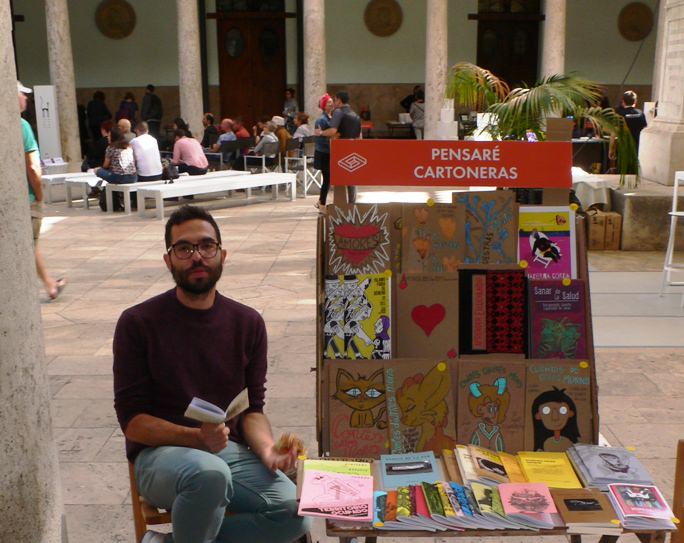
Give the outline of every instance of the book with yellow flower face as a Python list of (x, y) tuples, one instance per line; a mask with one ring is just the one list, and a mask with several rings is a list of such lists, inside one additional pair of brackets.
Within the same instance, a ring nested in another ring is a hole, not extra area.
[(402, 233), (402, 272), (415, 273), (426, 273), (455, 272), (458, 263), (463, 262), (465, 247), (465, 214), (464, 207), (459, 204), (446, 204), (432, 203), (430, 204), (403, 204), (401, 229)]

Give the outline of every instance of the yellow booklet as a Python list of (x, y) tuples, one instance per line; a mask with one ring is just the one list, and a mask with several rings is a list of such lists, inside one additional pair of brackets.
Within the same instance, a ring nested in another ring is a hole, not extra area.
[(530, 483), (545, 483), (551, 488), (583, 488), (580, 483), (565, 452), (518, 452), (518, 460), (524, 475)]
[(519, 463), (515, 455), (500, 451), (499, 450), (498, 456), (505, 469), (511, 483), (524, 483), (528, 482), (522, 471)]

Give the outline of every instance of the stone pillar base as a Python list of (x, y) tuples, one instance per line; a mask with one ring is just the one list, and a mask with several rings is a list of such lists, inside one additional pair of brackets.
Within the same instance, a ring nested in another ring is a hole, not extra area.
[(660, 122), (656, 120), (640, 132), (639, 157), (642, 178), (646, 180), (669, 186), (674, 184), (674, 171), (684, 170), (684, 123)]

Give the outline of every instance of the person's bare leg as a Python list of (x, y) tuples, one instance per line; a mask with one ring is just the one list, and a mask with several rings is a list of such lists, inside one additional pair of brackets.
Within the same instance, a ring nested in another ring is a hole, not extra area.
[(36, 242), (34, 249), (36, 268), (39, 279), (43, 282), (47, 293), (50, 299), (54, 299), (59, 295), (58, 283), (50, 276), (41, 252)]

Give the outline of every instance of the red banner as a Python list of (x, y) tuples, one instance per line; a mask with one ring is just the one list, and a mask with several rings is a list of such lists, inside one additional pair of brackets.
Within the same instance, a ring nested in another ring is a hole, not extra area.
[(386, 140), (348, 140), (339, 139), (331, 141), (331, 185), (353, 185), (464, 186), (490, 186), (516, 188), (571, 188), (572, 147), (570, 142), (539, 142), (507, 141), (485, 142), (466, 141)]

